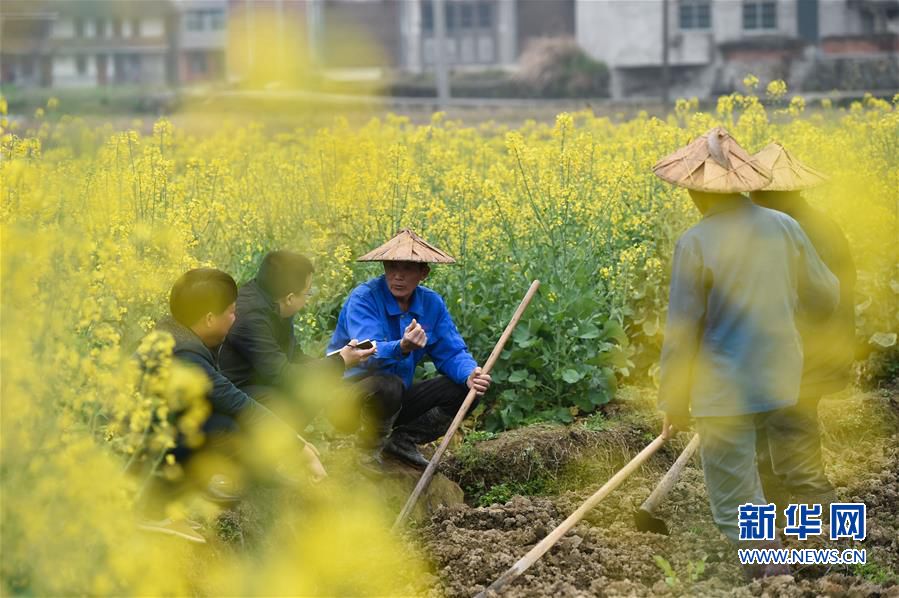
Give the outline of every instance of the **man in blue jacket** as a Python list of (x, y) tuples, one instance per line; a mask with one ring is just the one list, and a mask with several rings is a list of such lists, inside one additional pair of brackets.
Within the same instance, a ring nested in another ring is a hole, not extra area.
[[(491, 378), (478, 367), (454, 323), (441, 296), (433, 290), (419, 285), (430, 273), (429, 263), (455, 263), (454, 258), (432, 246), (407, 228), (390, 240), (357, 261), (383, 261), (384, 275), (365, 282), (352, 291), (341, 311), (328, 350), (338, 350), (352, 339), (370, 340), (376, 343), (376, 352), (367, 362), (347, 371), (347, 376), (359, 381), (363, 396), (362, 436), (372, 450), (371, 461), (381, 465), (381, 453), (386, 452), (417, 466), (425, 467), (428, 462), (415, 446), (435, 440), (443, 435), (471, 388), (481, 395), (490, 387)], [(426, 357), (430, 357), (440, 375), (431, 379), (414, 383), (415, 366)]]
[[(743, 193), (761, 189), (771, 181), (771, 173), (750, 156), (725, 130), (718, 128), (659, 162), (653, 169), (660, 178), (688, 189), (703, 218), (678, 239), (672, 267), (668, 314), (660, 364), (659, 407), (665, 414), (663, 433), (689, 428), (691, 417), (701, 438), (700, 453), (713, 516), (720, 530), (732, 541), (761, 540), (765, 547), (780, 547), (775, 535), (741, 537), (738, 512), (741, 504), (766, 505), (756, 460), (756, 437), (760, 430), (766, 433), (774, 469), (787, 475), (795, 463), (790, 430), (782, 428), (778, 410), (796, 405), (804, 361), (795, 318), (800, 310), (820, 319), (833, 313), (839, 299), (839, 282), (822, 262), (799, 225), (788, 215), (754, 205)], [(753, 577), (789, 573), (785, 565), (752, 567), (746, 572)]]

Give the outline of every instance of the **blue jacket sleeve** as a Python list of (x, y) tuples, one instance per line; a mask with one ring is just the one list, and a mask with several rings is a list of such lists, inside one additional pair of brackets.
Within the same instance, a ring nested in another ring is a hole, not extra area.
[(692, 374), (694, 363), (698, 356), (707, 300), (703, 278), (703, 262), (698, 241), (691, 238), (681, 238), (676, 245), (672, 269), (668, 312), (664, 340), (660, 360), (659, 409), (667, 413), (685, 415), (689, 414)]
[(346, 313), (345, 323), (349, 339), (363, 340), (369, 339), (377, 342), (376, 353), (361, 366), (370, 369), (380, 369), (412, 357), (411, 354), (404, 355), (400, 346), (400, 340), (388, 340), (388, 332), (385, 321), (380, 315), (373, 299), (369, 293), (353, 293), (349, 298), (345, 307)]
[(451, 379), (458, 384), (464, 384), (473, 370), (477, 367), (477, 363), (469, 351), (443, 301), (441, 300), (440, 308), (442, 312), (433, 331), (429, 336), (429, 341), (426, 348), (438, 371)]

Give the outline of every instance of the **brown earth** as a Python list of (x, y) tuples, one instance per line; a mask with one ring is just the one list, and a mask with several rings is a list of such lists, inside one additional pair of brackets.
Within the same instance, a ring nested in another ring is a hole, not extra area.
[[(769, 596), (899, 596), (899, 392), (855, 393), (822, 402), (821, 415), (829, 473), (842, 500), (865, 502), (868, 506), (868, 538), (855, 546), (843, 541), (835, 547), (867, 548), (866, 566), (807, 567), (794, 571), (795, 576), (746, 583), (734, 550), (713, 525), (699, 463), (692, 463), (659, 511), (671, 530), (670, 537), (636, 531), (632, 515), (687, 439), (685, 434), (614, 492), (539, 561), (502, 592), (502, 596), (708, 595)], [(439, 582), (429, 591), (432, 596), (472, 596), (488, 585), (539, 541), (609, 477), (613, 471), (651, 439), (652, 416), (640, 417), (627, 403), (613, 405), (604, 424), (593, 430), (580, 426), (540, 426), (521, 429), (479, 442), (462, 442), (444, 469), (465, 488), (487, 490), (511, 481), (544, 489), (542, 496), (515, 496), (502, 504), (479, 507), (463, 505), (442, 508), (411, 534), (433, 561)], [(817, 547), (828, 543), (791, 540), (786, 545), (798, 548)], [(632, 405), (640, 405), (641, 398), (634, 396)], [(663, 564), (671, 566), (667, 576)]]

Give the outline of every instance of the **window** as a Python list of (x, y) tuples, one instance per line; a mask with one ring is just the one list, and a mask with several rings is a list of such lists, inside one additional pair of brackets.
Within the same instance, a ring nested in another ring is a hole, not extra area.
[(459, 27), (465, 29), (471, 29), (474, 25), (474, 5), (466, 3), (460, 6), (460, 12)]
[[(469, 31), (476, 29), (491, 29), (493, 25), (493, 0), (481, 0), (477, 1), (465, 0), (444, 0), (445, 25), (447, 32)], [(434, 31), (434, 3), (430, 0), (423, 0), (422, 5), (422, 28), (424, 32), (429, 34)]]
[(85, 55), (80, 55), (76, 57), (76, 70), (79, 75), (85, 75), (87, 71), (87, 61)]
[(203, 11), (190, 11), (185, 14), (185, 26), (188, 31), (201, 31), (204, 29), (203, 16)]
[(445, 13), (445, 23), (446, 31), (449, 32), (453, 31), (457, 28), (456, 26), (457, 2), (448, 2), (444, 1)]
[(136, 18), (132, 20), (132, 24), (131, 29), (133, 37), (141, 37), (140, 20)]
[(122, 38), (122, 23), (121, 19), (117, 18), (112, 21), (112, 35), (117, 38)]
[(213, 30), (221, 30), (225, 28), (225, 14), (223, 10), (209, 10), (210, 24), (210, 28)]
[(744, 0), (743, 5), (743, 30), (769, 30), (777, 28), (777, 4), (775, 0)]
[(185, 13), (185, 30), (192, 31), (221, 30), (225, 28), (225, 13), (221, 10), (197, 10), (193, 11), (189, 11)]
[(490, 2), (486, 1), (482, 1), (477, 3), (478, 11), (478, 26), (481, 28), (491, 28), (493, 24), (493, 8)]
[(422, 27), (425, 32), (431, 33), (434, 29), (434, 15), (433, 4), (430, 0), (426, 0), (422, 6)]
[(74, 24), (75, 36), (78, 38), (83, 38), (85, 33), (84, 28), (84, 22), (82, 18), (77, 18), (74, 20)]
[(97, 38), (102, 38), (106, 36), (105, 20), (101, 19), (96, 19), (95, 24), (95, 34)]
[(706, 30), (711, 28), (711, 0), (681, 0), (679, 6), (679, 28), (683, 30)]

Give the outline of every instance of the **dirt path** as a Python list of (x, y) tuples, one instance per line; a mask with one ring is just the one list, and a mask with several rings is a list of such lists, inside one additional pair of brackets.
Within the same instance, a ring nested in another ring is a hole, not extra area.
[[(868, 504), (868, 539), (857, 547), (867, 549), (867, 566), (821, 568), (811, 567), (796, 571), (795, 578), (782, 577), (746, 584), (733, 549), (713, 526), (701, 473), (694, 461), (659, 512), (668, 522), (672, 533), (669, 537), (635, 531), (632, 514), (677, 453), (677, 445), (657, 457), (605, 501), (555, 547), (505, 591), (503, 596), (676, 595), (899, 596), (899, 392), (853, 393), (821, 404), (828, 471), (841, 499)], [(516, 496), (502, 503), (483, 507), (461, 506), (442, 509), (414, 533), (432, 559), (440, 583), (430, 591), (433, 596), (472, 596), (497, 577), (600, 486), (619, 463), (635, 453), (652, 433), (652, 415), (639, 415), (647, 403), (635, 395), (631, 413), (627, 404), (599, 425), (555, 429), (540, 427), (458, 446), (446, 469), (468, 492), (481, 492), (469, 501), (503, 495), (510, 490), (536, 489), (542, 496)], [(819, 544), (792, 541), (786, 544), (805, 549)]]

